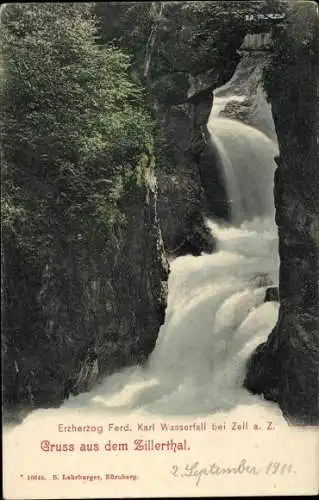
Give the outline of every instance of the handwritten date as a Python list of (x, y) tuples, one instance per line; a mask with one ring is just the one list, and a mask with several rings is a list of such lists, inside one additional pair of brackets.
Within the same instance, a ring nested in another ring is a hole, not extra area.
[(292, 464), (270, 461), (265, 467), (259, 468), (253, 464), (249, 464), (246, 459), (242, 459), (238, 464), (228, 466), (214, 462), (203, 467), (198, 461), (191, 464), (187, 464), (184, 466), (173, 465), (170, 472), (175, 478), (184, 479), (182, 478), (192, 477), (195, 481), (195, 485), (198, 486), (204, 477), (226, 475), (250, 475), (255, 476), (260, 474), (269, 475), (281, 475), (294, 474), (295, 472)]

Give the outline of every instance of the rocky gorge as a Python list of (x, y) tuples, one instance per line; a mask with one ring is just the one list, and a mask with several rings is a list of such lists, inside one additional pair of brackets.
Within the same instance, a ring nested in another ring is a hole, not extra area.
[[(23, 265), (23, 256), (18, 257), (15, 243), (7, 242), (2, 253), (5, 325), (9, 334), (5, 335), (4, 348), (6, 389), (5, 398), (9, 404), (59, 405), (68, 394), (89, 390), (100, 377), (124, 366), (145, 362), (155, 346), (159, 328), (164, 323), (169, 269), (167, 258), (190, 254), (197, 256), (215, 251), (216, 242), (205, 221), (205, 215), (214, 211), (214, 199), (222, 199), (223, 208), (217, 215), (229, 221), (228, 200), (216, 167), (208, 177), (205, 163), (212, 161), (207, 153), (208, 133), (206, 126), (213, 106), (214, 91), (228, 83), (241, 60), (240, 49), (247, 33), (262, 33), (269, 30), (269, 20), (260, 22), (257, 13), (284, 12), (284, 20), (274, 24), (272, 46), (260, 75), (270, 105), (280, 152), (277, 162), (274, 195), (279, 241), (280, 267), (279, 296), (280, 308), (278, 322), (266, 343), (258, 347), (248, 363), (245, 387), (278, 403), (288, 420), (297, 423), (317, 424), (319, 420), (318, 389), (319, 338), (318, 329), (318, 278), (319, 232), (317, 155), (318, 149), (318, 52), (317, 11), (314, 4), (275, 2), (178, 2), (154, 2), (128, 3), (108, 2), (96, 4), (95, 11), (99, 25), (99, 44), (112, 44), (129, 53), (132, 59), (132, 74), (146, 87), (145, 97), (155, 123), (154, 150), (143, 156), (139, 180), (127, 187), (121, 199), (121, 207), (126, 219), (125, 229), (120, 228), (107, 258), (96, 251), (84, 264), (71, 254), (48, 266), (36, 283)], [(244, 105), (225, 108), (225, 115), (249, 120)], [(248, 14), (255, 20), (247, 22)]]

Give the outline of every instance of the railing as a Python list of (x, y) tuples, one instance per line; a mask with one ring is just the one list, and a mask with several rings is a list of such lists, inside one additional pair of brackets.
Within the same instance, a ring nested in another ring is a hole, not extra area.
[(245, 17), (245, 21), (281, 21), (285, 19), (286, 18), (286, 14), (282, 13), (275, 13), (263, 14), (259, 13), (257, 14), (247, 14)]

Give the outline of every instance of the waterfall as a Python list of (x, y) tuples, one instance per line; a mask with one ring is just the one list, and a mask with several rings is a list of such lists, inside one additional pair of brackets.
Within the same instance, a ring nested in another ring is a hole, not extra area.
[(248, 125), (230, 119), (217, 117), (210, 120), (208, 126), (214, 146), (215, 154), (219, 155), (217, 166), (222, 168), (231, 209), (231, 219), (236, 224), (258, 217), (274, 217), (273, 186), (274, 173), (276, 166), (274, 158), (278, 152), (276, 144), (264, 134), (258, 130)]
[[(310, 429), (303, 436), (287, 425), (276, 405), (246, 391), (243, 387), (247, 361), (256, 347), (266, 340), (277, 320), (278, 302), (263, 302), (267, 286), (278, 284), (278, 244), (273, 215), (273, 176), (275, 165), (276, 143), (260, 130), (220, 115), (213, 110), (208, 126), (212, 142), (231, 202), (231, 224), (206, 221), (218, 243), (216, 252), (196, 257), (189, 255), (172, 260), (168, 286), (169, 290), (165, 322), (161, 327), (155, 348), (146, 366), (129, 367), (107, 377), (89, 392), (70, 397), (60, 409), (39, 409), (27, 416), (21, 425), (5, 429), (3, 447), (6, 465), (4, 482), (17, 485), (24, 494), (27, 482), (29, 498), (40, 497), (43, 481), (25, 481), (26, 465), (32, 456), (32, 471), (48, 475), (70, 473), (88, 475), (111, 473), (138, 474), (141, 480), (128, 486), (118, 481), (94, 482), (95, 489), (90, 491), (90, 480), (48, 482), (56, 496), (69, 498), (109, 496), (140, 496), (141, 483), (145, 494), (167, 496), (168, 490), (176, 496), (211, 494), (211, 482), (207, 480), (207, 489), (196, 489), (196, 483), (171, 481), (167, 472), (172, 463), (209, 463), (213, 460), (225, 464), (240, 463), (243, 457), (250, 456), (255, 464), (257, 447), (264, 452), (257, 455), (264, 461), (274, 461), (273, 450), (276, 446), (276, 460), (285, 463), (298, 455), (301, 446), (307, 450), (307, 464), (315, 464), (316, 452), (314, 434)], [(188, 440), (189, 446), (182, 457), (170, 452), (153, 454), (132, 451), (109, 454), (102, 449), (98, 452), (40, 453), (39, 444), (44, 438), (56, 443), (96, 443), (91, 447), (120, 440), (122, 445), (137, 438), (164, 441), (168, 439)], [(179, 426), (200, 421), (208, 428), (206, 433), (163, 432), (162, 425), (166, 422)], [(271, 422), (277, 432), (247, 430), (243, 433), (230, 431), (233, 421), (266, 428), (266, 422)], [(60, 425), (70, 428), (87, 425), (89, 429), (104, 429), (101, 436), (93, 432), (61, 434), (58, 430)], [(231, 483), (226, 475), (224, 489), (218, 490), (222, 477), (213, 478), (215, 491), (232, 494)], [(315, 484), (313, 466), (305, 476), (303, 485)], [(253, 493), (251, 484), (246, 482), (242, 491)], [(294, 448), (287, 457), (287, 443)], [(220, 102), (216, 98), (217, 110), (221, 110)], [(118, 432), (122, 425), (123, 429), (135, 432)], [(225, 430), (214, 432), (214, 426)]]
[(224, 218), (226, 202), (224, 191), (226, 191), (229, 217), (233, 224), (237, 225), (257, 217), (267, 217), (274, 220), (273, 184), (274, 172), (277, 166), (274, 160), (275, 156), (279, 154), (277, 137), (272, 116), (271, 106), (267, 101), (262, 79), (263, 70), (267, 62), (268, 55), (260, 52), (241, 52), (242, 57), (231, 79), (224, 85), (214, 91), (213, 107), (208, 122), (208, 130), (210, 134), (210, 141), (205, 152), (205, 157), (200, 166), (202, 179), (207, 201), (207, 214)]
[[(260, 466), (261, 462), (272, 464), (274, 460), (285, 467), (293, 457), (295, 468), (304, 472), (297, 477), (302, 492), (316, 483), (316, 436), (311, 429), (302, 434), (287, 425), (276, 405), (246, 391), (243, 387), (247, 361), (256, 347), (266, 340), (276, 322), (279, 305), (276, 301), (263, 302), (268, 285), (278, 285), (278, 240), (274, 222), (273, 179), (275, 167), (274, 157), (278, 152), (271, 112), (260, 83), (261, 66), (256, 64), (256, 56), (250, 53), (244, 56), (231, 80), (215, 92), (214, 104), (208, 125), (217, 168), (221, 170), (231, 208), (231, 222), (206, 221), (217, 242), (216, 252), (195, 257), (188, 255), (172, 260), (168, 286), (169, 290), (165, 321), (160, 330), (155, 348), (146, 365), (126, 368), (106, 378), (89, 392), (70, 397), (59, 409), (39, 409), (27, 416), (21, 424), (13, 428), (5, 428), (3, 451), (5, 459), (4, 483), (22, 493), (9, 498), (47, 498), (41, 489), (43, 484), (58, 498), (87, 498), (139, 496), (141, 491), (148, 496), (167, 496), (168, 489), (173, 496), (210, 495), (211, 491), (232, 496), (240, 488), (246, 494), (282, 492), (295, 493), (289, 475), (283, 484), (283, 475), (269, 476), (269, 487), (258, 490), (261, 476), (230, 480), (228, 475), (210, 478), (197, 489), (195, 481), (176, 481), (169, 473), (169, 468), (202, 462), (201, 468), (215, 461), (224, 465), (239, 463), (245, 457)], [(89, 443), (91, 447), (120, 439), (122, 445), (136, 438), (165, 441), (170, 438), (188, 440), (190, 446), (183, 456), (173, 453), (136, 453), (130, 448), (129, 453), (81, 452), (42, 453), (39, 444), (43, 439), (55, 443)], [(47, 475), (80, 474), (90, 478), (108, 473), (140, 477), (136, 485), (118, 481), (96, 481), (93, 491), (90, 479), (79, 481), (25, 481), (27, 472)], [(211, 426), (207, 433), (161, 432), (162, 421), (180, 425), (200, 419)], [(258, 431), (232, 432), (230, 426), (233, 420), (261, 426)], [(95, 432), (59, 432), (59, 425), (69, 428), (78, 426), (104, 430), (101, 437)], [(266, 432), (266, 421), (274, 425), (273, 432)], [(244, 122), (235, 121), (244, 110)], [(212, 426), (217, 425), (226, 431), (215, 431)], [(258, 60), (264, 62), (266, 56), (258, 54)]]
[(272, 116), (271, 106), (267, 101), (266, 94), (264, 90), (262, 80), (263, 70), (268, 61), (268, 55), (264, 53), (242, 52), (241, 59), (231, 79), (224, 85), (215, 90), (214, 95), (213, 107), (210, 116), (209, 123), (217, 117), (223, 117), (234, 118), (243, 122), (259, 130), (265, 134), (271, 139), (277, 143), (277, 137)]
[(240, 48), (240, 50), (257, 51), (259, 50), (264, 51), (268, 49), (271, 43), (272, 38), (272, 34), (269, 32), (265, 32), (267, 33), (250, 33), (246, 35), (244, 40)]
[[(275, 302), (264, 303), (266, 287), (278, 284), (278, 267), (277, 236), (274, 227), (273, 191), (274, 157), (277, 151), (276, 143), (261, 131), (249, 125), (221, 116), (222, 107), (231, 96), (235, 99), (257, 79), (259, 72), (251, 67), (251, 60), (244, 59), (230, 82), (216, 92), (214, 105), (208, 125), (213, 147), (217, 153), (219, 165), (223, 172), (232, 208), (232, 224), (221, 224), (211, 220), (206, 221), (218, 242), (217, 252), (196, 257), (190, 255), (177, 258), (171, 262), (168, 302), (165, 321), (160, 330), (156, 345), (146, 367), (131, 367), (109, 376), (97, 387), (90, 392), (81, 394), (66, 401), (63, 406), (64, 411), (84, 409), (124, 412), (142, 411), (146, 414), (196, 415), (218, 413), (232, 410), (239, 406), (255, 404), (268, 409), (273, 406), (248, 393), (242, 386), (247, 359), (257, 345), (266, 339), (276, 322), (279, 305)], [(241, 84), (241, 77), (250, 74), (248, 87)]]

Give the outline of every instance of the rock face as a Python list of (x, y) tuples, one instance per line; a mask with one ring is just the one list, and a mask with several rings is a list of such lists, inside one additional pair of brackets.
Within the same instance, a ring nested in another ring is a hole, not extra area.
[(266, 85), (272, 108), (280, 149), (280, 156), (277, 160), (278, 166), (275, 176), (275, 192), (276, 220), (279, 235), (280, 271), (279, 293), (280, 297), (280, 309), (278, 323), (265, 344), (258, 347), (249, 362), (245, 386), (250, 390), (278, 402), (288, 421), (299, 424), (319, 424), (319, 378), (318, 374), (319, 356), (318, 267), (319, 243), (319, 198), (318, 145), (317, 141), (319, 117), (318, 110), (318, 38), (316, 5), (304, 2), (290, 8), (285, 28), (278, 36), (275, 56), (267, 73)]
[[(157, 160), (156, 173), (159, 185), (158, 210), (165, 248), (169, 254), (180, 255), (188, 253), (199, 256), (202, 251), (211, 252), (215, 247), (215, 242), (205, 223), (203, 216), (205, 209), (205, 190), (201, 170), (201, 159), (208, 141), (207, 123), (213, 103), (213, 90), (227, 81), (235, 69), (239, 58), (236, 52), (236, 47), (242, 35), (236, 31), (226, 40), (228, 30), (215, 32), (213, 37), (207, 29), (198, 49), (191, 45), (196, 38), (205, 14), (192, 11), (188, 1), (183, 5), (167, 5), (163, 12), (166, 22), (158, 32), (155, 43), (156, 51), (151, 59), (148, 78), (149, 86), (155, 105), (155, 113), (159, 126), (157, 136)], [(165, 57), (164, 68), (161, 60)], [(218, 36), (220, 44), (215, 44)], [(223, 52), (229, 54), (226, 59)], [(197, 51), (198, 61), (194, 57)], [(207, 55), (204, 63), (203, 54)]]
[(266, 290), (264, 301), (265, 302), (273, 301), (278, 302), (279, 300), (279, 292), (277, 287), (271, 286), (270, 288), (269, 286)]
[(188, 253), (199, 256), (202, 251), (209, 252), (213, 251), (215, 246), (211, 235), (204, 222), (202, 211), (204, 202), (204, 194), (201, 181), (199, 167), (199, 159), (206, 143), (205, 129), (212, 103), (212, 93), (210, 89), (189, 98), (184, 95), (182, 104), (162, 104), (158, 107), (157, 114), (160, 118), (161, 126), (159, 132), (157, 145), (158, 159), (157, 177), (159, 186), (158, 210), (166, 250), (169, 254), (180, 255)]
[(124, 366), (144, 362), (154, 347), (160, 326), (164, 321), (166, 303), (168, 270), (156, 210), (156, 185), (153, 170), (153, 159), (145, 160), (141, 182), (125, 193), (121, 209), (126, 216), (127, 221), (117, 236), (109, 259), (105, 259), (102, 249), (96, 249), (84, 263), (72, 253), (62, 261), (49, 263), (43, 273), (42, 280), (36, 283), (23, 264), (23, 260), (7, 247), (4, 253), (5, 326), (6, 333), (3, 351), (6, 360), (4, 370), (5, 388), (4, 397), (7, 407), (19, 403), (23, 406), (59, 405), (68, 394), (89, 390), (99, 377)]
[(226, 16), (221, 5), (211, 2), (206, 5), (202, 2), (146, 2), (120, 6), (116, 1), (97, 5), (97, 13), (101, 21), (101, 37), (104, 42), (112, 41), (131, 53), (134, 67), (147, 88), (151, 107), (157, 124), (156, 135), (156, 175), (159, 187), (158, 210), (164, 245), (168, 254), (181, 255), (188, 253), (199, 255), (202, 251), (211, 252), (215, 247), (215, 242), (204, 221), (205, 200), (200, 168), (201, 155), (206, 147), (208, 136), (206, 126), (213, 102), (213, 90), (227, 82), (236, 68), (239, 58), (236, 52), (244, 37), (242, 29), (231, 16)]

